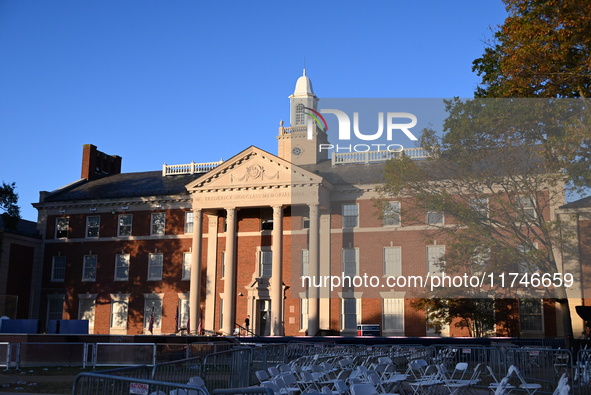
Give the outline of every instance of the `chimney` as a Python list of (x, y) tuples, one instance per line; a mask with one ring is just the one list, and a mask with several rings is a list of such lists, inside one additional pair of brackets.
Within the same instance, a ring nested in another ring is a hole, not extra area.
[(122, 157), (115, 155), (108, 155), (98, 150), (96, 146), (89, 144), (83, 145), (82, 165), (81, 178), (89, 180), (97, 179), (105, 176), (119, 174), (121, 173), (121, 167)]

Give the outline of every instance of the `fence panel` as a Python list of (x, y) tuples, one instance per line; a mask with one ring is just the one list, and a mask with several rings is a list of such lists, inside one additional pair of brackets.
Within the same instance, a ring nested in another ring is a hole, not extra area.
[(72, 395), (91, 395), (100, 394), (104, 395), (151, 394), (177, 394), (202, 395), (208, 395), (203, 389), (185, 384), (171, 383), (135, 378), (116, 376), (94, 373), (80, 373), (76, 378), (73, 385)]
[(155, 365), (152, 370), (151, 378), (154, 380), (181, 383), (187, 383), (191, 378), (196, 376), (203, 377), (203, 359), (200, 357), (195, 357), (193, 358), (189, 358), (184, 360), (161, 363)]
[(12, 368), (19, 369), (20, 355), (20, 343), (0, 342), (0, 367), (4, 367), (8, 369)]
[(19, 364), (21, 367), (74, 366), (85, 367), (86, 343), (20, 343), (20, 353)]
[(578, 351), (577, 358), (577, 363), (573, 370), (573, 380), (574, 388), (577, 394), (584, 395), (591, 395), (591, 349), (582, 349)]
[(515, 365), (520, 371), (522, 375), (527, 382), (537, 383), (542, 385), (541, 392), (553, 392), (561, 375), (566, 372), (570, 375), (572, 366), (572, 356), (570, 351), (561, 349), (535, 348), (514, 348), (506, 350), (507, 360), (507, 365)]
[(156, 363), (160, 363), (181, 360), (189, 358), (189, 346), (186, 344), (156, 344)]
[(96, 371), (94, 373), (113, 376), (134, 378), (145, 379), (151, 379), (151, 374), (152, 368), (146, 365), (137, 365), (139, 366), (134, 366), (119, 368)]
[(254, 373), (252, 367), (252, 349), (248, 348), (236, 349), (207, 355), (204, 360), (203, 365), (203, 377), (207, 388), (212, 388), (223, 389), (247, 387), (251, 385), (251, 377)]
[(226, 389), (219, 389), (213, 390), (212, 395), (239, 395), (243, 394), (250, 395), (276, 395), (272, 389), (264, 387), (256, 387), (254, 388), (248, 388)]
[(205, 358), (206, 355), (219, 352), (226, 351), (233, 349), (236, 346), (232, 343), (219, 341), (220, 342), (194, 342), (189, 345), (189, 352), (186, 358), (198, 357)]
[(93, 362), (94, 366), (143, 365), (154, 365), (156, 357), (156, 345), (153, 343), (96, 343), (96, 345)]

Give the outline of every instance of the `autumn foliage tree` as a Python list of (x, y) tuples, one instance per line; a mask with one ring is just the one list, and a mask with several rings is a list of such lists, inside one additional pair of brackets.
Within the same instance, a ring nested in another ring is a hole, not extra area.
[(481, 57), (473, 61), (473, 69), (483, 79), (476, 92), (476, 97), (533, 97), (556, 98), (588, 97), (591, 93), (591, 0), (503, 0), (506, 6), (508, 16), (504, 23), (494, 34), (494, 39)]

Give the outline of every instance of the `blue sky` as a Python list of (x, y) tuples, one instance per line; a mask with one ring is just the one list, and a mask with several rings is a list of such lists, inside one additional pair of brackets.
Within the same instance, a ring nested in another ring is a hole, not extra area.
[(65, 0), (0, 0), (0, 181), (16, 182), (23, 219), (36, 220), (36, 211), (32, 206), (41, 190), (53, 190), (80, 178), (82, 144), (93, 144), (106, 153), (123, 157), (123, 172), (159, 170), (164, 162), (172, 164), (225, 160), (253, 144), (274, 154), (279, 120), (289, 120), (289, 97), (305, 64), (316, 94), (321, 98), (411, 98), (472, 97), (479, 78), (471, 71), (472, 61), (483, 53), (486, 40), (492, 36), (491, 28), (502, 23), (507, 14), (500, 0), (425, 0), (413, 2), (382, 0), (261, 1)]

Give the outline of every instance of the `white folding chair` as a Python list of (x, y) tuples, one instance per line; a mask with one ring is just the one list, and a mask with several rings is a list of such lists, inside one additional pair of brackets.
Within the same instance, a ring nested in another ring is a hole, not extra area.
[(527, 391), (528, 395), (531, 395), (538, 391), (538, 390), (542, 388), (541, 384), (535, 383), (527, 383), (516, 366), (512, 365), (511, 365), (508, 372), (508, 376), (511, 376), (511, 374), (515, 374), (521, 383), (519, 386), (520, 389), (523, 389)]

